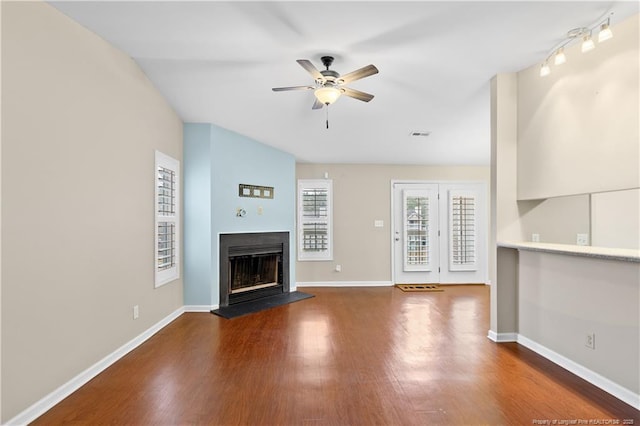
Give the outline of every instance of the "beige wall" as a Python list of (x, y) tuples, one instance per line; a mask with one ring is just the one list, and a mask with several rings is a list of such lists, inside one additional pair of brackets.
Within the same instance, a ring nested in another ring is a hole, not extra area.
[(532, 241), (532, 233), (539, 234), (540, 242), (563, 244), (577, 244), (577, 233), (590, 234), (590, 195), (577, 195), (539, 200), (519, 201), (518, 206), (520, 217), (520, 225), (524, 241)]
[(640, 14), (612, 26), (614, 38), (597, 45), (593, 51), (584, 54), (580, 52), (580, 42), (566, 49), (567, 62), (560, 66), (552, 66), (552, 73), (543, 79), (539, 75), (539, 63), (518, 73), (518, 199), (537, 199), (568, 195), (591, 193), (640, 187), (640, 169), (638, 165), (640, 156), (639, 91), (639, 26)]
[[(519, 274), (519, 334), (602, 376), (627, 389), (636, 395), (640, 393), (640, 302), (640, 263), (610, 260), (526, 251), (520, 251)], [(595, 350), (585, 347), (586, 334), (595, 333)]]
[(492, 181), (491, 190), (494, 204), (493, 209), (495, 216), (494, 226), (496, 239), (501, 240), (522, 239), (522, 234), (519, 222), (519, 212), (517, 202), (517, 154), (518, 150), (517, 127), (517, 99), (518, 95), (516, 74), (510, 74), (500, 74), (494, 77), (491, 82), (492, 134), (492, 150), (491, 165)]
[[(298, 163), (297, 168), (297, 179), (319, 179), (324, 177), (325, 171), (333, 181), (334, 199), (334, 261), (296, 262), (296, 279), (297, 283), (318, 282), (342, 282), (391, 281), (391, 180), (400, 180), (453, 181), (453, 180), (489, 182), (489, 167), (474, 167), (470, 166), (450, 167), (379, 165), (340, 164), (312, 164)], [(379, 228), (374, 227), (374, 220), (384, 220), (384, 227)], [(342, 272), (335, 272), (335, 264), (342, 265)]]
[(610, 192), (595, 194), (591, 195), (591, 209), (592, 245), (606, 247), (640, 249), (640, 189)]
[[(154, 153), (156, 149), (181, 160), (182, 156), (182, 122), (131, 59), (45, 3), (2, 1), (2, 409), (5, 422), (182, 306), (182, 280), (154, 289)], [(132, 320), (132, 306), (140, 305), (140, 319)]]

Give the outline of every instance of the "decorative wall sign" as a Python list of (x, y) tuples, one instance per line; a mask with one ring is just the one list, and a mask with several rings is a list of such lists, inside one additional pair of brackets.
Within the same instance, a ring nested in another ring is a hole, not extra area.
[(242, 197), (261, 198), (274, 199), (274, 189), (273, 187), (243, 184), (239, 184), (239, 196)]

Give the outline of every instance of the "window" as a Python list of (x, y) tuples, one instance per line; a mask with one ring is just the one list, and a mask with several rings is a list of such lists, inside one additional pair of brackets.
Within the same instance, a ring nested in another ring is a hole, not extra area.
[(298, 180), (298, 260), (332, 260), (332, 180)]
[(404, 189), (403, 194), (404, 230), (405, 251), (404, 254), (404, 271), (427, 271), (431, 270), (431, 247), (430, 236), (431, 232), (430, 221), (431, 191), (422, 189)]
[(179, 161), (156, 150), (155, 161), (155, 277), (155, 288), (179, 278), (179, 249), (180, 245), (179, 238)]

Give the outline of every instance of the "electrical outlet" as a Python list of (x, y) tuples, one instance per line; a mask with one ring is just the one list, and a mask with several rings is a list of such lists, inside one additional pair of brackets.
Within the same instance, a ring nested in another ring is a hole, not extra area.
[(337, 272), (341, 272), (341, 264), (340, 266), (339, 264), (335, 266), (335, 271)]
[(595, 333), (590, 333), (586, 335), (585, 340), (585, 346), (591, 349), (595, 350)]
[(585, 246), (589, 244), (589, 234), (583, 233), (578, 233), (577, 235), (576, 244), (581, 246)]
[(531, 237), (532, 242), (540, 242), (540, 234), (536, 233), (533, 233)]
[(134, 305), (133, 308), (133, 318), (134, 320), (139, 318), (139, 305)]

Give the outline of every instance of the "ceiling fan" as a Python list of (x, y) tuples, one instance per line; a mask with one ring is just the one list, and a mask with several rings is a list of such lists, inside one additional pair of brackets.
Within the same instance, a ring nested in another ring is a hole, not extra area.
[(320, 109), (325, 105), (329, 105), (333, 103), (342, 95), (344, 95), (361, 101), (368, 102), (375, 96), (364, 92), (362, 92), (342, 85), (379, 73), (378, 69), (373, 65), (369, 65), (349, 73), (341, 76), (338, 72), (329, 69), (335, 58), (331, 56), (322, 56), (321, 60), (326, 69), (319, 71), (309, 60), (303, 59), (296, 60), (300, 65), (311, 74), (315, 81), (314, 85), (271, 88), (275, 91), (308, 90), (314, 90), (315, 101), (311, 109)]

